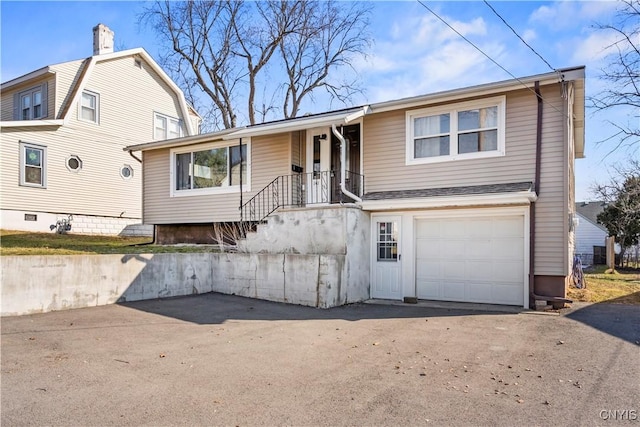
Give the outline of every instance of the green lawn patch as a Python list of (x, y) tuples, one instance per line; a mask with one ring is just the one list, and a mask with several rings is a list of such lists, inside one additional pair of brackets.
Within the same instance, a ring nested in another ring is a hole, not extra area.
[(147, 244), (152, 241), (152, 237), (127, 237), (83, 235), (75, 234), (37, 233), (18, 231), (0, 230), (0, 255), (4, 256), (13, 255), (66, 255), (89, 254), (128, 254), (151, 253), (177, 253), (200, 252), (218, 252), (218, 246), (202, 245), (159, 245)]
[(575, 301), (599, 303), (603, 302), (625, 304), (640, 304), (640, 269), (621, 269), (613, 272), (607, 271), (605, 266), (596, 266), (594, 269), (585, 271), (586, 289), (577, 289), (570, 285), (567, 291), (567, 297)]

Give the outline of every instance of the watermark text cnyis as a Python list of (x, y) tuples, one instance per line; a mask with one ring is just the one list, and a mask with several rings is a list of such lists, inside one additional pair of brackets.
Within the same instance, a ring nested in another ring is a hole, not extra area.
[(599, 416), (602, 420), (611, 421), (640, 421), (640, 415), (636, 409), (604, 409), (599, 412)]

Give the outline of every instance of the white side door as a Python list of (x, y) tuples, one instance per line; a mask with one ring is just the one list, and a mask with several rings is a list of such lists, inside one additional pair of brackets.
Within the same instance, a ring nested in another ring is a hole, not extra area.
[(372, 255), (371, 264), (372, 268), (371, 275), (371, 298), (390, 299), (399, 300), (403, 299), (402, 280), (401, 282), (402, 272), (402, 260), (400, 238), (401, 216), (374, 216), (372, 219)]
[(331, 136), (329, 128), (316, 128), (307, 132), (307, 203), (312, 204), (322, 204), (330, 202), (331, 188), (330, 164), (331, 158)]

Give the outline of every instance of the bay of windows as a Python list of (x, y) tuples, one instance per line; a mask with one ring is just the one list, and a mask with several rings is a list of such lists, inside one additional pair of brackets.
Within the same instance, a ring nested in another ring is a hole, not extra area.
[(190, 151), (173, 152), (174, 181), (172, 185), (172, 193), (177, 194), (183, 194), (213, 191), (230, 187), (239, 186), (241, 182), (248, 187), (247, 177), (249, 176), (248, 169), (247, 155), (248, 149), (246, 144), (241, 145), (235, 145), (220, 147), (213, 147)]

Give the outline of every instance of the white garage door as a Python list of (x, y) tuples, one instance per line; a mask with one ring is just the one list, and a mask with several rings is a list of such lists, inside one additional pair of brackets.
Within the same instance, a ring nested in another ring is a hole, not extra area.
[(418, 219), (415, 225), (416, 253), (416, 285), (417, 297), (421, 299), (489, 303), (512, 305), (524, 305), (524, 217), (520, 215), (507, 216)]

